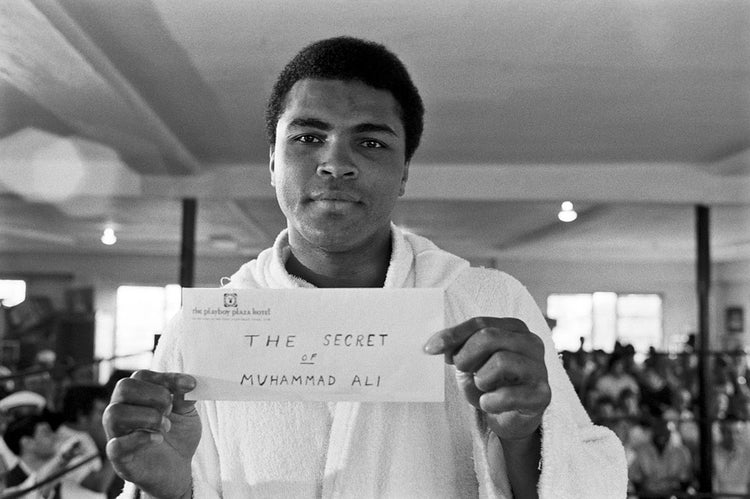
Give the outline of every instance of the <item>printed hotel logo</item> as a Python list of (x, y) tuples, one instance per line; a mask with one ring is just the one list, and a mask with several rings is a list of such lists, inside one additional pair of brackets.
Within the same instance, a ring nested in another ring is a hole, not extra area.
[(224, 296), (224, 307), (238, 307), (237, 297), (237, 293), (225, 293)]

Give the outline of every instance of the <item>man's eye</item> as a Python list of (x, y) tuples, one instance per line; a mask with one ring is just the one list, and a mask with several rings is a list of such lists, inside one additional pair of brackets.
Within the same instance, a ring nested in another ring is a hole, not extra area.
[(295, 140), (302, 143), (321, 143), (322, 141), (321, 139), (313, 135), (300, 135), (302, 136), (298, 136)]
[(375, 140), (370, 139), (362, 141), (362, 145), (367, 148), (384, 148), (385, 146), (382, 142)]

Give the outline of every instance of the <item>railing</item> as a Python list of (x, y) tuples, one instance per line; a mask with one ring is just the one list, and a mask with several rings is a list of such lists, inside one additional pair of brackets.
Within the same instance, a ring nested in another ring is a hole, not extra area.
[(83, 459), (65, 468), (29, 485), (25, 486), (22, 484), (18, 486), (6, 489), (0, 493), (0, 499), (9, 499), (20, 498), (27, 494), (43, 487), (49, 484), (52, 484), (74, 470), (82, 466), (99, 457), (98, 454), (91, 454)]
[[(49, 373), (53, 379), (62, 378), (66, 373), (85, 368), (105, 362), (109, 362), (124, 358), (133, 357), (152, 353), (152, 349), (146, 351), (97, 359), (88, 362), (73, 364), (58, 364), (48, 368), (24, 370), (10, 375), (0, 376), (0, 383), (17, 380)], [(69, 473), (98, 458), (99, 454), (92, 454), (80, 459), (75, 459), (72, 464), (58, 471), (30, 484), (23, 484), (0, 491), (0, 499), (11, 499), (23, 497), (32, 492), (62, 479)], [(4, 482), (5, 476), (0, 476), (0, 482)]]

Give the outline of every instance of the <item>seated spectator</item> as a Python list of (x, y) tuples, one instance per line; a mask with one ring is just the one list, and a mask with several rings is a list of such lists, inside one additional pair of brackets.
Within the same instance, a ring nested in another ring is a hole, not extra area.
[(39, 414), (46, 406), (46, 399), (40, 394), (30, 391), (17, 391), (7, 396), (0, 400), (0, 413), (6, 414), (13, 418), (19, 417), (32, 414)]
[(621, 393), (616, 403), (619, 411), (622, 416), (633, 421), (640, 420), (642, 413), (640, 405), (640, 398), (638, 394), (629, 389), (625, 389)]
[(609, 396), (603, 394), (600, 395), (594, 400), (589, 412), (590, 416), (595, 424), (609, 427), (618, 417), (617, 409), (615, 401)]
[(692, 395), (687, 388), (680, 388), (674, 393), (675, 398), (672, 407), (665, 412), (664, 418), (673, 422), (678, 435), (686, 446), (690, 451), (693, 458), (693, 462), (697, 464), (699, 457), (699, 428), (693, 408), (693, 402)]
[[(46, 415), (28, 415), (11, 422), (6, 429), (3, 438), (8, 448), (18, 457), (18, 461), (6, 476), (6, 483), (8, 487), (24, 488), (43, 481), (65, 469), (78, 452), (74, 441), (63, 449), (58, 449), (58, 441), (52, 427), (52, 423)], [(60, 483), (58, 479), (38, 489), (35, 493), (38, 497), (51, 498), (60, 498)]]
[(563, 351), (561, 355), (563, 366), (570, 379), (573, 386), (580, 399), (581, 399), (584, 388), (584, 384), (586, 375), (584, 364), (580, 360), (582, 357), (577, 354), (577, 352)]
[(651, 365), (644, 367), (640, 389), (640, 394), (644, 412), (651, 417), (661, 420), (664, 411), (671, 407), (673, 396), (672, 390), (667, 383), (665, 379), (660, 373), (656, 366)]
[(620, 354), (617, 355), (613, 354), (610, 358), (608, 370), (595, 382), (595, 388), (599, 393), (607, 396), (614, 401), (618, 400), (622, 391), (629, 389), (637, 395), (640, 391), (636, 378), (626, 370), (627, 364), (626, 358)]
[(746, 422), (736, 420), (733, 416), (718, 422), (719, 430), (719, 437), (715, 444), (713, 453), (714, 477), (713, 489), (714, 493), (735, 494), (748, 494), (750, 490), (750, 443), (747, 437)]
[(651, 425), (651, 438), (647, 441), (641, 443), (633, 449), (634, 457), (629, 472), (629, 477), (635, 492), (640, 498), (645, 499), (669, 498), (672, 494), (686, 492), (692, 481), (692, 463), (689, 450), (677, 440), (672, 438), (672, 432), (667, 422), (661, 419), (653, 419)]
[[(113, 480), (115, 475), (113, 468), (105, 456), (106, 439), (102, 423), (102, 414), (109, 401), (109, 393), (103, 386), (95, 385), (73, 385), (66, 390), (63, 400), (63, 423), (56, 432), (63, 446), (72, 439), (80, 441), (82, 454), (79, 460), (84, 460), (93, 455), (98, 456), (65, 476), (65, 493), (69, 490), (75, 492), (75, 497), (104, 498), (106, 491)], [(71, 465), (77, 464), (75, 460)]]
[[(0, 428), (3, 434), (9, 423), (28, 415), (41, 414), (46, 406), (46, 401), (44, 397), (34, 392), (28, 391), (18, 391), (5, 397), (0, 400)], [(10, 470), (17, 464), (18, 458), (7, 446), (4, 440), (0, 438), (0, 467), (4, 470)]]
[(713, 419), (718, 420), (726, 419), (730, 406), (731, 396), (725, 392), (715, 391), (710, 399), (710, 413)]

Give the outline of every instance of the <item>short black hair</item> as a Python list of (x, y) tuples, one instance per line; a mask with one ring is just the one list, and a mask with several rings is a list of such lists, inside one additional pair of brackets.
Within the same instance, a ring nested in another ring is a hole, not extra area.
[(43, 423), (49, 423), (48, 418), (40, 414), (35, 414), (22, 417), (10, 423), (3, 434), (3, 438), (7, 446), (15, 455), (20, 456), (21, 450), (20, 442), (23, 436), (32, 437), (34, 436), (37, 425)]
[(275, 143), (277, 122), (284, 110), (286, 97), (296, 82), (307, 79), (358, 81), (377, 89), (389, 91), (400, 106), (401, 118), (405, 131), (405, 146), (406, 160), (409, 161), (418, 147), (422, 135), (424, 109), (421, 97), (406, 68), (397, 56), (381, 44), (352, 37), (342, 36), (317, 41), (305, 47), (283, 68), (274, 85), (265, 110), (266, 132), (270, 145)]
[(62, 409), (62, 414), (64, 422), (76, 422), (81, 414), (89, 415), (94, 407), (94, 402), (97, 400), (109, 401), (109, 392), (105, 386), (93, 384), (82, 384), (80, 385), (73, 385), (67, 388), (63, 398)]

